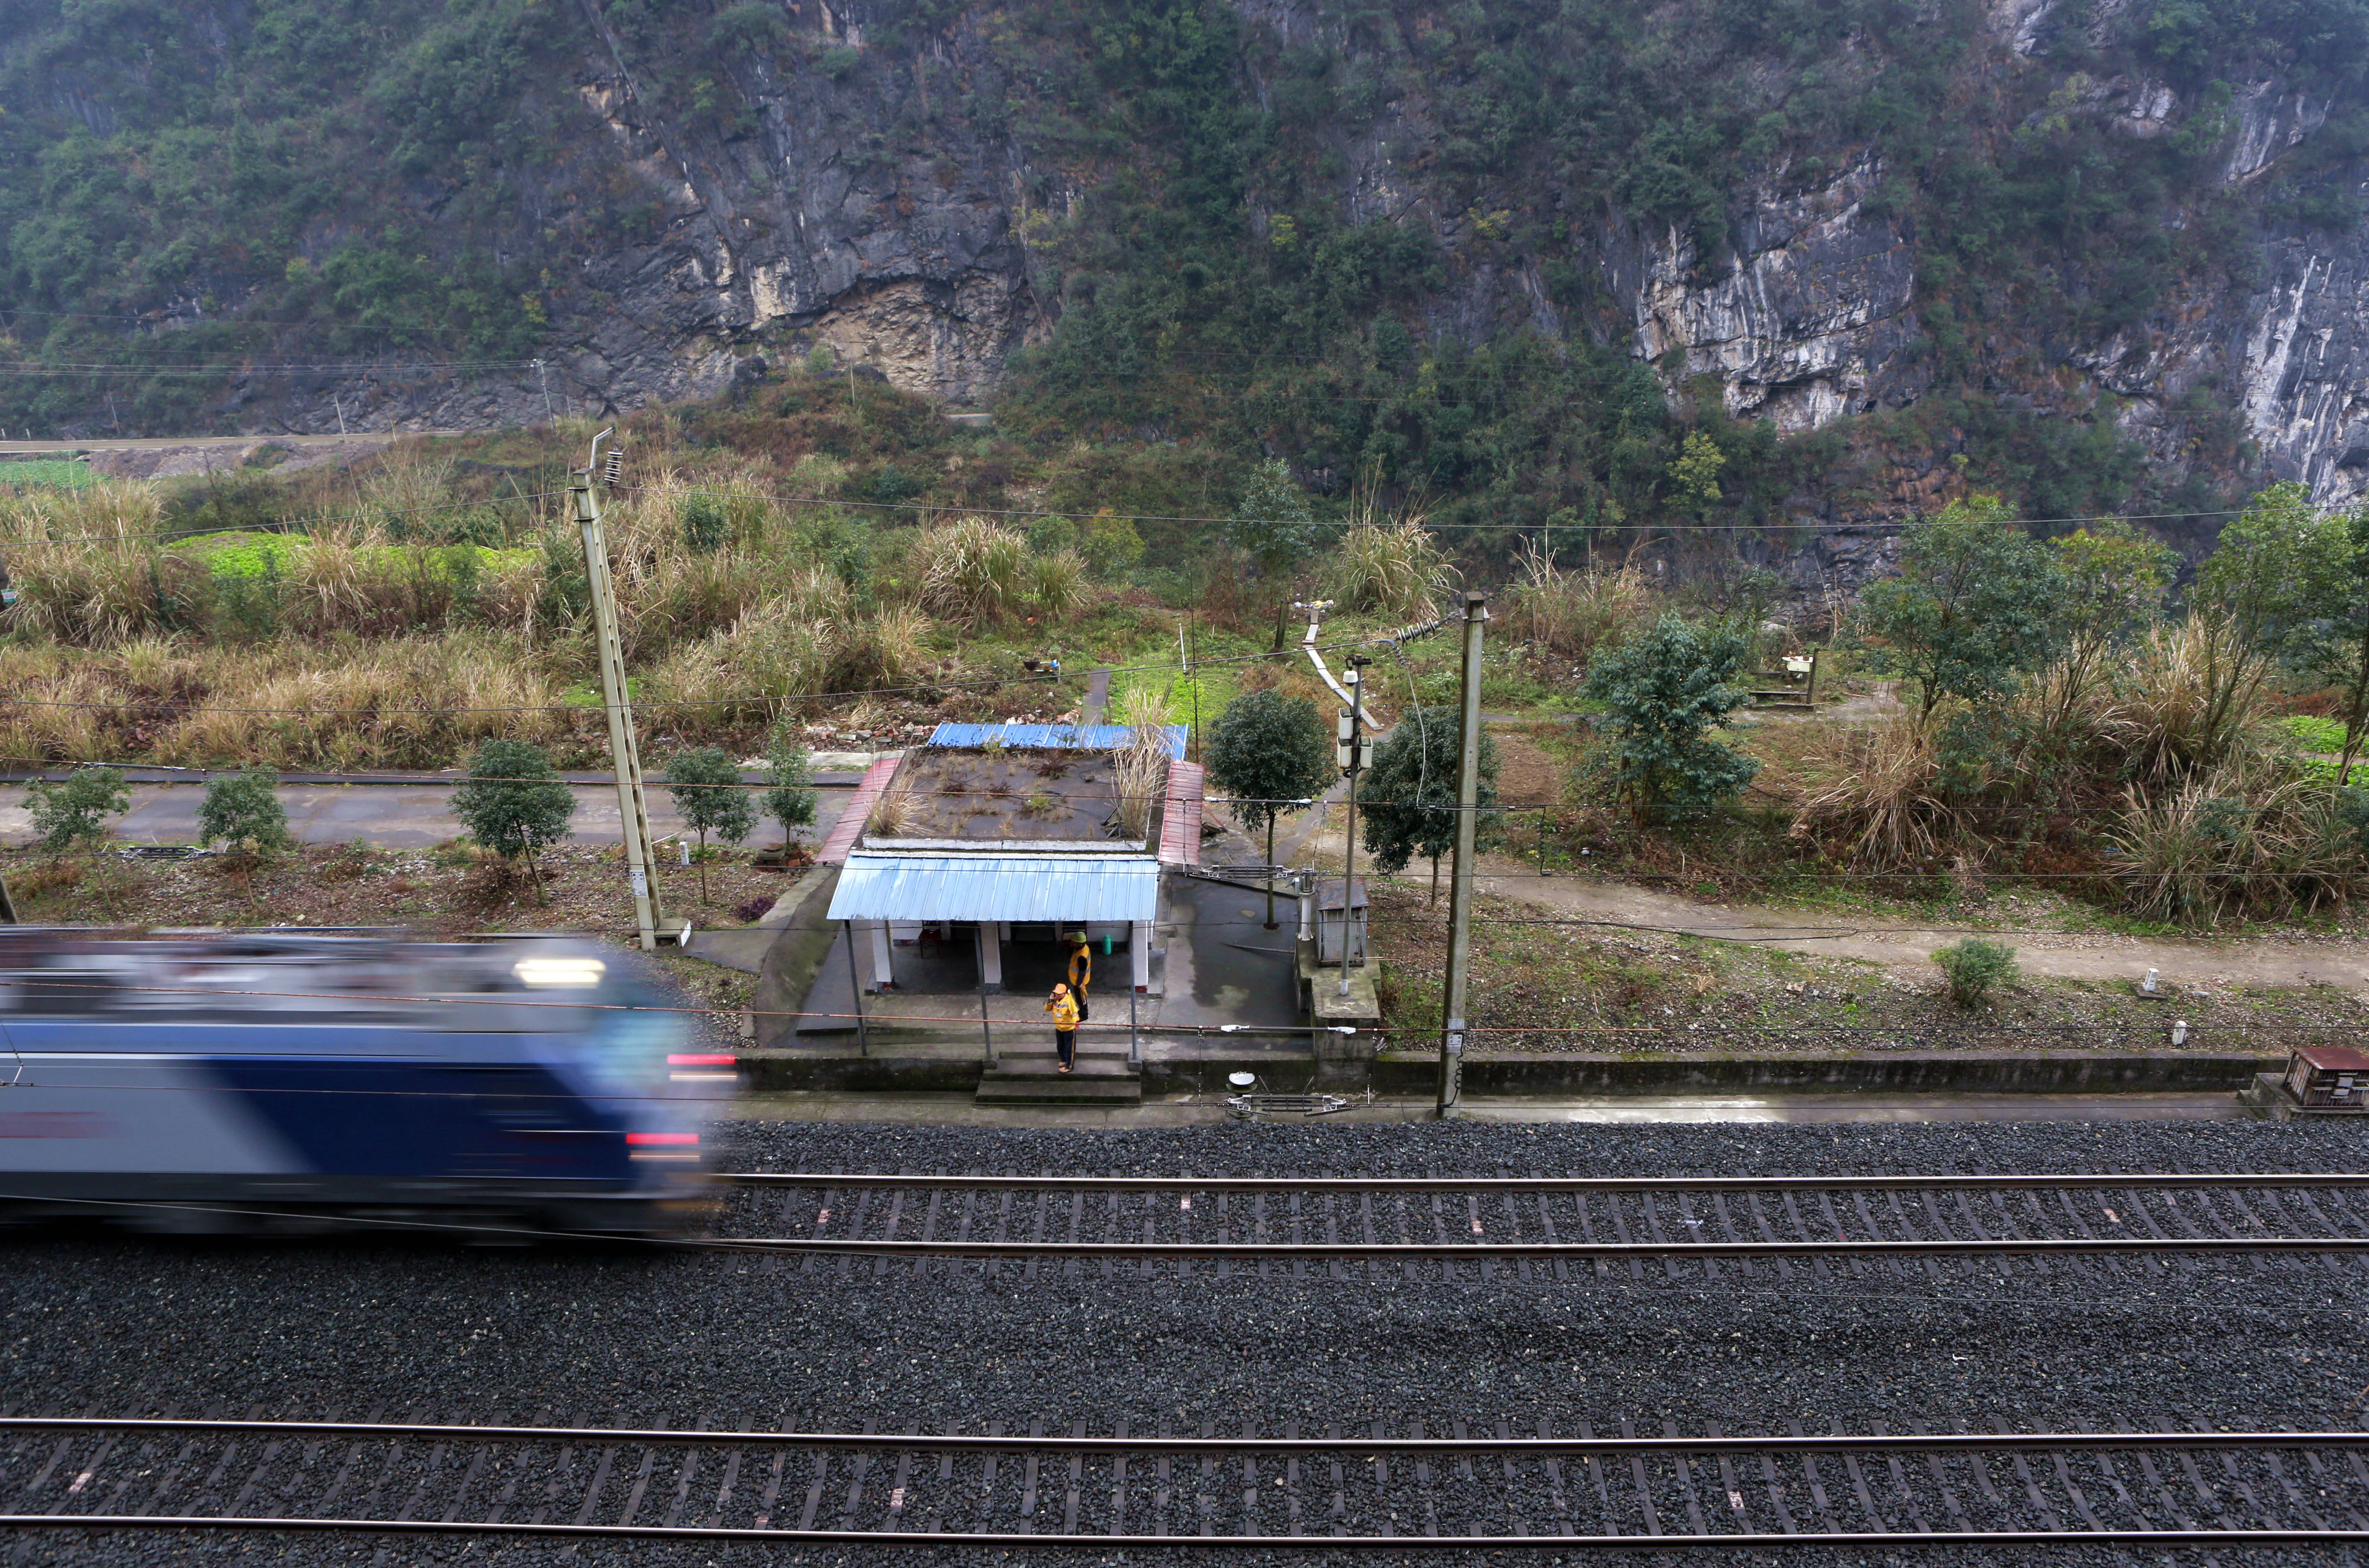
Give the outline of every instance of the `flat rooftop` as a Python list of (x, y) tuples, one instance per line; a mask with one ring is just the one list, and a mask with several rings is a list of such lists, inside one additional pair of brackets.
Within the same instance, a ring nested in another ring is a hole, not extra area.
[(1130, 832), (1119, 823), (1121, 752), (1050, 747), (1004, 746), (961, 747), (932, 745), (908, 750), (874, 807), (862, 839), (865, 849), (1025, 844), (1071, 848), (1148, 847), (1150, 824), (1158, 824), (1165, 793), (1166, 759), (1161, 759), (1142, 817)]

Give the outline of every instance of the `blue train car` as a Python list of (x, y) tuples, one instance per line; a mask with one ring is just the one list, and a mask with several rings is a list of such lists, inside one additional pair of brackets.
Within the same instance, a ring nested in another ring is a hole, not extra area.
[(621, 955), (566, 938), (453, 944), (279, 933), (178, 940), (127, 939), (85, 931), (0, 933), (0, 1219), (101, 1216), (143, 1230), (183, 1233), (305, 1230), (356, 1219), (468, 1228), (482, 1235), (547, 1231), (653, 1237), (698, 1228), (710, 1212), (700, 1138), (719, 1078), (710, 1059), (687, 1050), (685, 1025)]

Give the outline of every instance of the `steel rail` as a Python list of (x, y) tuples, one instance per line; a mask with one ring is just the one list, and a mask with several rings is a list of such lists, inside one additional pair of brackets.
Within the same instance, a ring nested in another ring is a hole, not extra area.
[(1082, 1550), (1253, 1548), (1260, 1550), (1500, 1551), (1510, 1548), (1636, 1550), (1665, 1552), (1689, 1548), (1757, 1551), (1787, 1548), (1984, 1546), (2050, 1547), (2111, 1545), (2136, 1547), (2340, 1546), (2369, 1543), (2369, 1529), (2229, 1528), (2182, 1529), (1949, 1530), (1941, 1531), (1618, 1535), (1314, 1535), (1309, 1534), (1136, 1535), (618, 1525), (217, 1516), (0, 1514), (0, 1527), (20, 1528), (345, 1532), (442, 1536), (527, 1537), (799, 1544)]
[(1482, 1453), (1574, 1457), (1693, 1453), (1940, 1452), (2024, 1450), (2066, 1451), (2369, 1449), (2369, 1430), (2066, 1433), (1834, 1434), (1805, 1436), (1646, 1436), (1616, 1438), (1482, 1436), (1406, 1438), (1348, 1436), (1317, 1438), (1041, 1436), (750, 1431), (450, 1425), (412, 1423), (68, 1416), (0, 1416), (0, 1430), (271, 1437), (290, 1441), (355, 1439), (591, 1444), (658, 1447), (752, 1447), (1005, 1453), (1053, 1451), (1085, 1454), (1269, 1454), (1284, 1456), (1349, 1453), (1425, 1456)]
[(1387, 1243), (900, 1241), (820, 1237), (705, 1238), (693, 1244), (708, 1250), (838, 1254), (853, 1257), (1101, 1258), (1235, 1259), (1295, 1258), (1321, 1260), (1605, 1259), (1649, 1257), (1953, 1256), (1971, 1254), (2228, 1253), (2369, 1253), (2369, 1236), (2271, 1236), (2256, 1238), (2085, 1238), (1726, 1242)]
[(2369, 1173), (2178, 1173), (1599, 1178), (1585, 1177), (1133, 1177), (772, 1173), (715, 1173), (714, 1180), (733, 1185), (871, 1189), (916, 1188), (1000, 1191), (1196, 1193), (1222, 1192), (1284, 1194), (1459, 1192), (1554, 1193), (1859, 1191), (1957, 1189), (2369, 1187)]

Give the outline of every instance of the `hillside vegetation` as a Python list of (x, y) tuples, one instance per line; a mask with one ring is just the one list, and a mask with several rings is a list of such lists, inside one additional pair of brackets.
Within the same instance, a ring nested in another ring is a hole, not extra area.
[[(0, 84), (0, 292), (15, 354), (71, 370), (0, 384), (0, 426), (138, 431), (269, 423), (293, 405), (326, 421), (328, 390), (397, 400), (411, 383), (521, 375), (534, 355), (630, 355), (645, 338), (692, 329), (700, 352), (811, 349), (807, 318), (667, 324), (694, 230), (761, 249), (806, 224), (803, 185), (843, 177), (890, 232), (932, 183), (1003, 203), (1043, 340), (1008, 367), (1001, 409), (1008, 425), (1239, 467), (1276, 453), (1318, 492), (1339, 497), (1362, 475), (1478, 530), (1634, 531), (1939, 505), (1957, 486), (1997, 491), (2029, 516), (2210, 509), (2251, 474), (2224, 396), (2203, 384), (2165, 413), (2168, 462), (2150, 464), (2115, 424), (2120, 397), (2066, 370), (2069, 344), (2111, 345), (2255, 282), (2262, 233), (2337, 232), (2357, 222), (2369, 17), (2358, 0), (2054, 7), (2027, 63), (2007, 57), (1982, 0), (1683, 0), (1672, 6), (1329, 3), (1274, 22), (1207, 0), (1041, 0), (995, 10), (934, 0), (820, 6), (266, 1), (221, 12), (141, 0), (9, 0)], [(1684, 241), (1689, 286), (1716, 284), (1761, 213), (1845, 177), (1873, 181), (1856, 206), (1914, 252), (1914, 305), (1880, 405), (1794, 440), (1636, 352), (1631, 305), (1611, 285), (1642, 244)], [(2273, 77), (2329, 111), (2268, 180), (2225, 183), (2233, 87)], [(2142, 135), (2099, 95), (2120, 79), (2166, 84), (2177, 107)], [(631, 97), (632, 144), (586, 105), (614, 86)], [(1118, 510), (1180, 510), (1173, 486), (1105, 496)], [(814, 146), (785, 105), (814, 106), (836, 140)]]

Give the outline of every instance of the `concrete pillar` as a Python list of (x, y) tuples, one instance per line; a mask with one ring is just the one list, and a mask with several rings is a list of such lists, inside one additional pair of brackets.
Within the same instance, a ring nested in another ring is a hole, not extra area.
[(1002, 991), (1002, 967), (1001, 959), (1001, 930), (1000, 922), (982, 922), (977, 927), (983, 989), (989, 995)]
[(891, 963), (891, 946), (887, 922), (880, 921), (860, 921), (868, 931), (873, 963), (875, 988), (880, 990), (893, 989), (894, 982)]
[(1147, 991), (1150, 984), (1151, 947), (1153, 927), (1150, 921), (1133, 921), (1129, 927), (1129, 943), (1131, 983), (1138, 992)]

